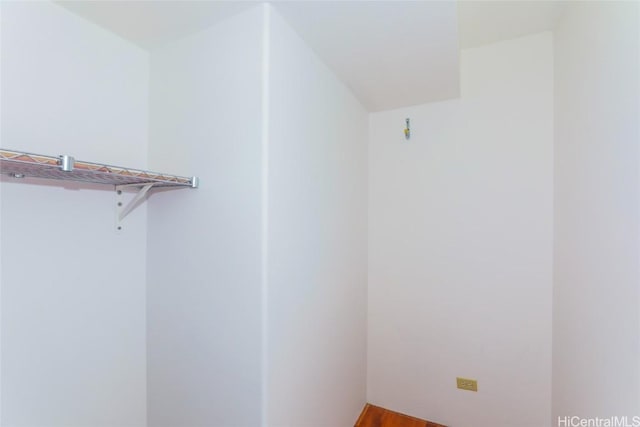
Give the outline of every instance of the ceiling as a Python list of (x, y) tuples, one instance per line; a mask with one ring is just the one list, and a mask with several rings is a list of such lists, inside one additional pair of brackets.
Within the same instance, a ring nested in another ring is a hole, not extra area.
[(148, 50), (158, 47), (166, 43), (204, 29), (212, 25), (251, 7), (259, 2), (245, 1), (159, 0), (117, 0), (113, 1), (95, 0), (54, 0), (54, 2), (112, 32)]
[[(564, 8), (563, 1), (367, 1), (275, 1), (274, 6), (306, 42), (352, 91), (370, 112), (454, 98), (459, 95), (459, 48), (470, 48), (494, 42), (552, 29)], [(140, 46), (149, 50), (212, 25), (259, 3), (252, 1), (153, 0), (141, 1), (128, 0), (112, 1), (58, 0), (58, 4)]]
[(471, 48), (503, 40), (511, 39), (553, 29), (566, 7), (567, 1), (545, 1), (541, 0), (531, 1), (458, 1), (458, 21), (460, 48)]
[(339, 2), (326, 1), (296, 2), (277, 2), (276, 7), (288, 22), (349, 87), (370, 112), (453, 98), (459, 96), (458, 43), (456, 24), (456, 2), (417, 1)]

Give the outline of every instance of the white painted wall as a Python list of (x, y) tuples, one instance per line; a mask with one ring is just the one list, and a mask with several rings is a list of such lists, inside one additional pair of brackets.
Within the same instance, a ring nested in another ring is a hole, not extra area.
[(637, 2), (571, 2), (555, 33), (555, 222), (553, 360), (553, 423), (560, 416), (604, 417), (640, 415), (640, 373), (638, 358), (640, 353), (639, 306), (639, 181), (639, 127), (640, 61), (639, 7)]
[[(551, 33), (541, 34), (461, 51), (461, 99), (372, 114), (370, 122), (369, 173), (369, 263), (368, 400), (372, 403), (456, 427), (499, 426), (542, 427), (550, 421), (551, 361), (553, 111), (553, 54)], [(479, 380), (479, 391), (474, 393), (455, 389), (457, 375)], [(404, 140), (403, 130), (406, 117), (411, 118), (412, 140)]]
[(366, 360), (366, 238), (367, 221), (366, 202), (368, 114), (346, 88), (304, 43), (275, 10), (271, 10), (269, 41), (268, 200), (268, 281), (267, 421), (270, 427), (301, 426), (305, 427), (352, 426), (365, 402)]
[[(0, 178), (0, 426), (2, 423), (2, 273), (1, 275), (2, 267), (2, 225), (2, 191), (3, 183)], [(2, 134), (1, 130), (2, 126), (2, 67), (0, 62), (0, 148), (2, 145)], [(0, 27), (0, 56), (2, 51), (2, 32)], [(2, 7), (0, 4), (0, 26), (2, 25)]]
[(151, 114), (149, 162), (151, 168), (201, 177), (201, 187), (196, 190), (181, 190), (150, 196), (148, 209), (148, 402), (150, 426), (211, 426), (240, 427), (260, 425), (261, 403), (261, 175), (262, 8), (255, 7), (208, 29), (153, 51), (151, 55)]
[[(126, 233), (114, 234), (114, 192), (90, 186), (3, 178), (0, 231), (2, 235), (1, 264), (2, 426), (145, 426), (145, 267), (146, 224), (144, 207), (129, 216)], [(147, 153), (148, 54), (50, 2), (2, 2), (2, 113), (1, 141), (3, 147), (46, 154), (71, 154), (81, 159), (144, 167)]]

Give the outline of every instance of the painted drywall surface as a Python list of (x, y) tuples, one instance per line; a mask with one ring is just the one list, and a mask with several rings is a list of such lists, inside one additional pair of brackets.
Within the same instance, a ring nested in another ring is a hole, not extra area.
[[(90, 186), (3, 178), (1, 235), (2, 289), (2, 426), (146, 426), (145, 365), (145, 273), (146, 218), (144, 206), (127, 218), (125, 233), (114, 233), (114, 191)], [(148, 90), (148, 54), (50, 2), (2, 2), (2, 147), (47, 154), (71, 154), (83, 159), (135, 167), (146, 167)]]
[(268, 279), (267, 424), (271, 427), (298, 426), (352, 426), (365, 402), (366, 358), (366, 199), (368, 119), (367, 112), (272, 8), (269, 37), (268, 208)]
[[(0, 273), (0, 426), (2, 423), (2, 369), (2, 329), (1, 325), (2, 313), (2, 274)], [(0, 180), (0, 272), (2, 271), (2, 226), (1, 228), (2, 220), (2, 180)], [(0, 65), (0, 129), (2, 128), (2, 83), (2, 68)], [(2, 8), (0, 4), (0, 29), (2, 24)], [(2, 31), (0, 31), (0, 51), (2, 44)], [(2, 133), (0, 130), (0, 147), (2, 146)]]
[[(427, 419), (461, 427), (482, 426), (505, 426), (538, 427), (548, 425), (550, 418), (551, 362), (553, 92), (552, 35), (546, 33), (461, 51), (462, 99), (373, 114), (370, 120), (369, 175), (369, 258), (368, 401)], [(479, 380), (479, 391), (475, 393), (455, 389), (457, 375)], [(403, 131), (406, 117), (411, 118), (412, 137), (405, 141)]]
[(150, 426), (260, 426), (261, 360), (261, 113), (262, 8), (256, 7), (194, 35), (153, 51), (151, 55), (150, 167), (202, 178), (198, 190), (181, 190), (152, 195), (148, 207), (148, 417)]
[(369, 111), (379, 111), (411, 105), (456, 98), (460, 95), (458, 42), (457, 3), (444, 1), (377, 1), (371, 2), (333, 1), (292, 1), (286, 2), (273, 2), (274, 6), (310, 46), (349, 88)]
[(640, 80), (639, 57), (640, 43), (638, 6), (637, 2), (571, 2), (555, 33), (555, 227), (553, 341), (553, 423), (563, 416), (600, 417), (640, 415), (640, 391), (638, 357), (640, 353), (638, 263), (640, 248), (638, 242), (639, 222), (638, 145), (640, 134), (638, 129)]

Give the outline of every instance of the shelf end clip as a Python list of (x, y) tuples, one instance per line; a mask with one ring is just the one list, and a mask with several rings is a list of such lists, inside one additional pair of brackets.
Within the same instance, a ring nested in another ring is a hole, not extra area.
[(74, 168), (75, 160), (73, 156), (65, 155), (60, 155), (59, 158), (59, 165), (61, 170), (65, 172), (69, 172), (73, 171)]
[(199, 186), (199, 178), (196, 176), (192, 176), (190, 182), (191, 180), (191, 188), (198, 188)]

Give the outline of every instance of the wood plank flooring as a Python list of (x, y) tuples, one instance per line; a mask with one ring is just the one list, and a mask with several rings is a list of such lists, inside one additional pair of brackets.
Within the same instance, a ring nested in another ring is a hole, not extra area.
[(354, 427), (447, 427), (442, 425), (430, 422), (406, 415), (368, 404), (366, 404), (361, 414)]

